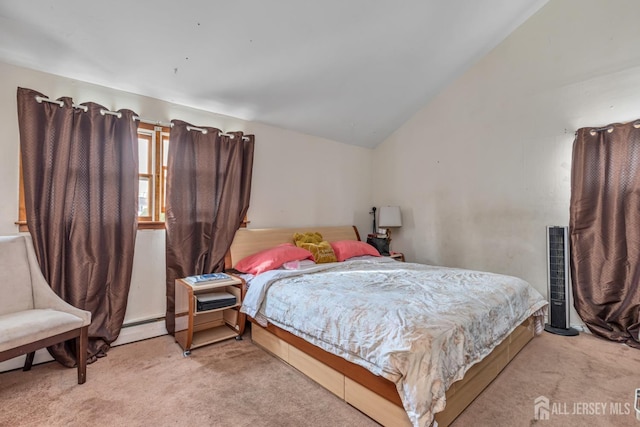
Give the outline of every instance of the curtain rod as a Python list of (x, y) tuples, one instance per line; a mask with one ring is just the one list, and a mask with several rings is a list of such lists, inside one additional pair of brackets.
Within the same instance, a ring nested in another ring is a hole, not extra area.
[[(160, 121), (155, 121), (142, 118), (138, 116), (134, 116), (132, 120), (137, 120), (143, 123), (160, 126), (167, 127), (173, 127), (173, 123), (164, 123)], [(35, 96), (36, 101), (39, 103), (46, 102), (50, 103), (57, 104), (61, 107), (64, 107), (64, 101), (54, 100), (50, 99), (39, 96)], [(100, 112), (103, 115), (107, 114), (115, 116), (119, 118), (123, 115), (119, 112), (116, 112), (105, 109), (101, 109)], [(73, 108), (83, 109), (86, 113), (89, 108), (85, 105), (72, 104)]]
[[(207, 134), (208, 130), (204, 128), (196, 127), (195, 126), (187, 125), (186, 128), (189, 131), (197, 131), (202, 133), (203, 134)], [(231, 139), (235, 139), (235, 135), (233, 134), (228, 134), (221, 131), (220, 134), (222, 136), (226, 136), (230, 138)], [(248, 141), (251, 140), (247, 137), (242, 136), (242, 140), (244, 141)], [(173, 124), (170, 125), (173, 126)]]
[[(611, 124), (606, 126), (598, 128), (594, 128), (589, 131), (593, 134), (597, 132), (608, 131), (610, 134), (614, 129), (614, 128), (613, 124)], [(635, 120), (632, 124), (636, 129), (640, 128), (640, 118), (639, 120)]]
[(612, 127), (614, 126), (610, 125), (604, 127), (591, 129), (591, 132), (600, 132), (605, 131), (612, 132), (614, 128)]
[(167, 127), (173, 128), (173, 123), (166, 123), (159, 121), (155, 121), (147, 119), (142, 118), (138, 116), (134, 116), (133, 119), (136, 120), (140, 121), (142, 123), (158, 126)]
[[(46, 98), (39, 96), (35, 96), (36, 101), (39, 103), (44, 102), (42, 101), (57, 104), (61, 107), (65, 106), (63, 101), (54, 100), (47, 98)], [(76, 108), (84, 110), (86, 112), (87, 112), (89, 107), (80, 105), (72, 104), (73, 107)]]
[[(174, 123), (166, 123), (142, 118), (139, 116), (133, 116), (133, 121), (137, 120), (143, 123), (152, 125), (172, 128)], [(64, 101), (54, 100), (36, 95), (35, 98), (38, 103), (47, 102), (57, 104), (61, 107), (64, 107)], [(107, 114), (121, 118), (122, 114), (119, 112), (112, 111), (105, 109), (101, 109), (100, 112), (103, 115)], [(204, 134), (208, 133), (207, 129), (197, 127), (189, 125), (186, 127), (188, 131), (198, 131)], [(81, 109), (85, 112), (89, 111), (87, 105), (72, 104), (73, 108)], [(220, 135), (229, 137), (233, 139), (236, 136), (232, 134), (227, 134), (222, 132)], [(242, 139), (248, 141), (250, 138), (243, 137)]]

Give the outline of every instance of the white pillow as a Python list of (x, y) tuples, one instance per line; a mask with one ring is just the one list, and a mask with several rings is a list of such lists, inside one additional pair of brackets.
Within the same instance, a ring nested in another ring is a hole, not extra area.
[(301, 270), (313, 267), (317, 265), (313, 260), (305, 259), (306, 260), (294, 261), (287, 262), (281, 266), (282, 269), (291, 270)]

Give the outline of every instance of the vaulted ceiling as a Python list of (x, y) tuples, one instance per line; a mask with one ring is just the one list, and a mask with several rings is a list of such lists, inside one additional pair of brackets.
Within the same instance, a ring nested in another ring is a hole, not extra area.
[(498, 44), (548, 1), (542, 0), (243, 0), (230, 1), (210, 0), (32, 0), (26, 1), (0, 0), (0, 61), (235, 117), (264, 123), (359, 146), (375, 147), (427, 103), (442, 89)]

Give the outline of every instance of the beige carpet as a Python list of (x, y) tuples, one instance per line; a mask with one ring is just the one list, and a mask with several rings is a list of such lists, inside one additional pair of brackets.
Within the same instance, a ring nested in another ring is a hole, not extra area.
[(113, 348), (107, 356), (88, 366), (86, 384), (77, 386), (75, 370), (65, 368), (54, 362), (36, 366), (29, 372), (16, 371), (0, 374), (0, 426), (218, 426), (366, 426), (377, 425), (368, 418), (293, 369), (281, 363), (254, 345), (247, 337), (242, 341), (231, 340), (194, 350), (190, 357), (183, 357), (181, 349), (171, 337), (166, 336)]
[[(576, 337), (563, 337), (544, 332), (525, 347), (515, 358), (454, 423), (454, 427), (473, 426), (490, 426), (503, 427), (536, 425), (542, 427), (625, 426), (640, 426), (640, 421), (636, 420), (633, 404), (635, 389), (640, 387), (640, 350), (582, 333)], [(549, 420), (535, 419), (534, 401), (541, 396), (549, 398)]]
[[(0, 426), (183, 426), (373, 426), (377, 424), (297, 372), (253, 345), (249, 339), (238, 342), (233, 340), (194, 350), (190, 357), (184, 357), (172, 338), (166, 336), (114, 348), (102, 359), (88, 367), (88, 382), (80, 387), (76, 383), (76, 371), (62, 367), (54, 362), (36, 366), (29, 372), (16, 371), (0, 374)], [(589, 404), (620, 404), (622, 412), (631, 403), (633, 390), (640, 385), (640, 351), (605, 341), (583, 334), (579, 337), (565, 338), (545, 333), (529, 344), (503, 373), (455, 422), (455, 427), (472, 426), (563, 426), (606, 425), (619, 426), (640, 425), (633, 414), (611, 415), (609, 406), (604, 415), (559, 414), (558, 409), (571, 413), (575, 402)], [(539, 396), (550, 398), (550, 420), (534, 420), (534, 399)]]

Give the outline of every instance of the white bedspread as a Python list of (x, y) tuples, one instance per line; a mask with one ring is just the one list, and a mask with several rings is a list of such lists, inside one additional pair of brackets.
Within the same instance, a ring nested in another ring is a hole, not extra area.
[(323, 265), (302, 272), (279, 270), (264, 273), (252, 279), (241, 310), (260, 321), (265, 319), (327, 351), (364, 367), (373, 373), (393, 381), (396, 385), (405, 409), (415, 427), (431, 425), (435, 414), (445, 408), (445, 392), (452, 383), (460, 379), (469, 368), (487, 355), (522, 322), (535, 313), (542, 314), (547, 301), (525, 281), (514, 277), (496, 274), (407, 263), (357, 260)]

